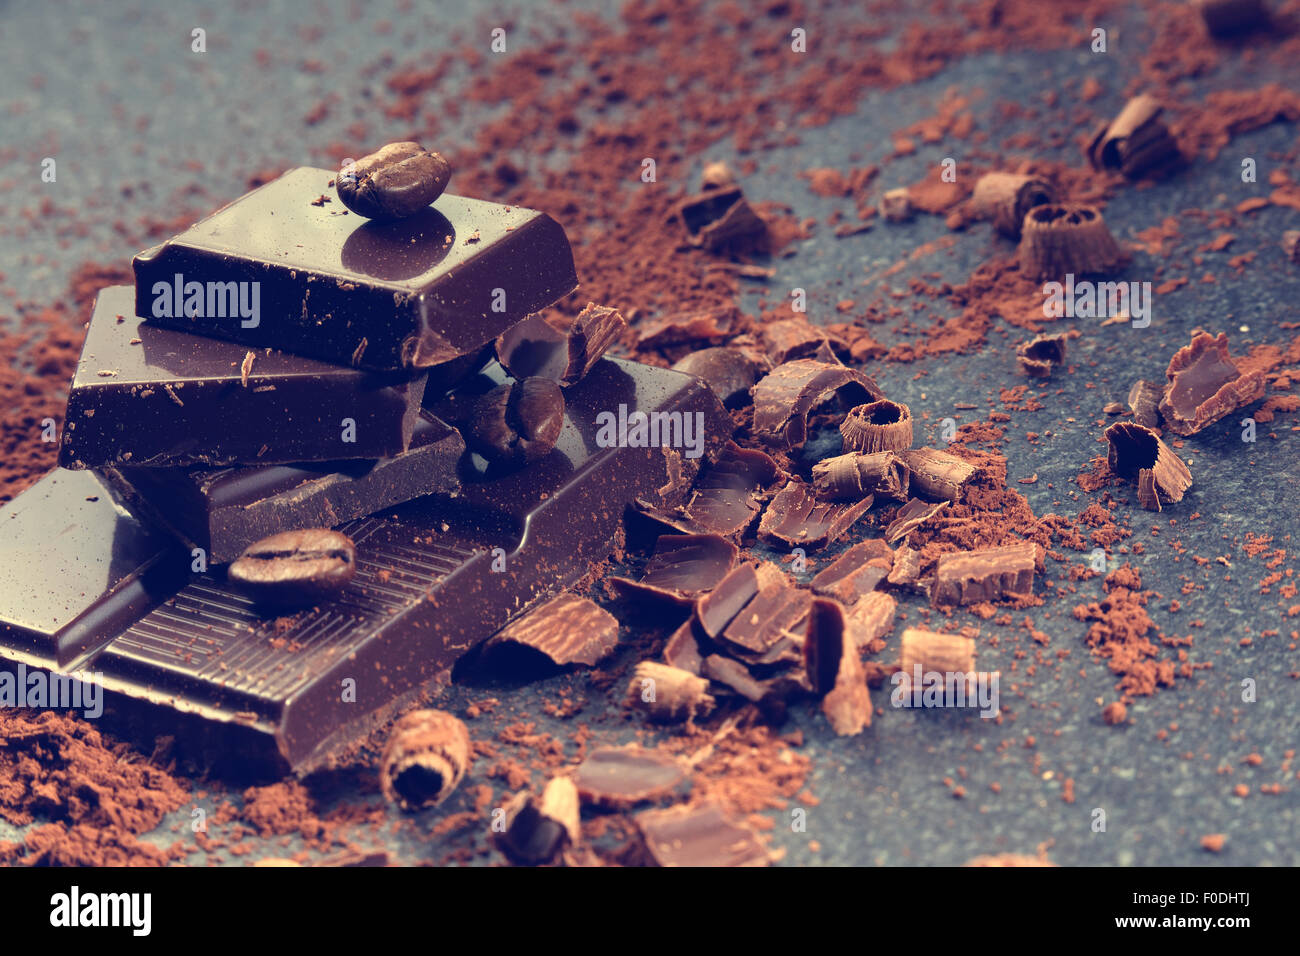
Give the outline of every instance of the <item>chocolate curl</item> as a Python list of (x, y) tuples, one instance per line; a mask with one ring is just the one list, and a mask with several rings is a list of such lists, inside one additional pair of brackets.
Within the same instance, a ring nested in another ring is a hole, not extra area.
[(970, 212), (977, 218), (990, 219), (998, 231), (1014, 239), (1019, 239), (1025, 215), (1034, 207), (1056, 201), (1055, 189), (1044, 180), (1025, 174), (993, 172), (984, 175), (976, 182), (970, 204)]
[[(1184, 462), (1164, 443), (1153, 429), (1132, 422), (1116, 422), (1106, 429), (1105, 436), (1109, 442), (1108, 465), (1111, 471), (1121, 477), (1139, 484), (1139, 500), (1143, 507), (1154, 505), (1151, 510), (1157, 510), (1161, 498), (1175, 502), (1180, 501), (1192, 483), (1192, 475)], [(1151, 474), (1147, 492), (1142, 492), (1142, 472), (1150, 470)]]
[(384, 796), (405, 811), (424, 809), (441, 803), (456, 787), (464, 776), (470, 762), (470, 740), (466, 726), (450, 713), (434, 710), (417, 710), (405, 716), (396, 723), (380, 760), (380, 784)]
[(1147, 380), (1138, 380), (1130, 389), (1127, 401), (1137, 423), (1148, 428), (1154, 429), (1160, 427), (1161, 421), (1158, 406), (1163, 396), (1163, 385)]
[(1017, 359), (1021, 369), (1029, 376), (1041, 378), (1049, 376), (1054, 368), (1064, 364), (1066, 352), (1066, 335), (1041, 335), (1029, 341), (1020, 344), (1017, 349)]
[(950, 453), (931, 448), (901, 450), (898, 454), (910, 472), (910, 484), (912, 493), (930, 500), (940, 500), (955, 501), (960, 497), (962, 490), (975, 473), (977, 467)]
[(910, 474), (902, 460), (891, 450), (868, 454), (854, 452), (826, 459), (812, 466), (812, 477), (816, 496), (824, 500), (843, 501), (856, 501), (868, 496), (906, 500), (909, 488)]
[(606, 351), (627, 330), (627, 324), (623, 316), (615, 309), (589, 302), (574, 320), (568, 331), (567, 340), (568, 362), (561, 380), (563, 384), (570, 385), (580, 381), (602, 357)]
[(708, 694), (708, 681), (687, 671), (652, 661), (642, 661), (636, 667), (628, 691), (629, 704), (646, 708), (653, 720), (664, 722), (690, 721), (711, 711), (715, 703), (714, 698)]
[(837, 396), (857, 404), (884, 398), (883, 394), (872, 379), (860, 372), (837, 363), (829, 363), (812, 359), (798, 359), (778, 366), (755, 385), (753, 390), (754, 412), (753, 432), (755, 436), (770, 446), (789, 450), (804, 444), (807, 432), (807, 418), (814, 408)]
[(1229, 356), (1226, 333), (1221, 333), (1216, 337), (1202, 331), (1194, 335), (1190, 344), (1179, 349), (1171, 359), (1159, 411), (1167, 427), (1178, 434), (1186, 436), (1194, 434), (1231, 413), (1263, 397), (1265, 386), (1263, 372), (1255, 371), (1243, 374)]
[(1018, 253), (1021, 273), (1032, 279), (1057, 279), (1068, 274), (1082, 275), (1109, 271), (1125, 259), (1124, 253), (1109, 231), (1099, 210), (1089, 206), (1073, 204), (1048, 204), (1035, 207), (1025, 215)]
[(1268, 24), (1268, 12), (1263, 0), (1192, 0), (1193, 5), (1199, 10), (1209, 33), (1217, 37), (1223, 37), (1254, 30)]
[(1095, 134), (1087, 150), (1087, 157), (1095, 170), (1118, 169), (1128, 178), (1135, 178), (1144, 171), (1168, 164), (1179, 156), (1178, 145), (1160, 118), (1162, 108), (1153, 96), (1142, 94), (1130, 100), (1114, 120), (1101, 126)]
[(672, 215), (684, 224), (689, 244), (712, 251), (718, 251), (737, 241), (756, 238), (765, 235), (767, 230), (766, 222), (755, 212), (744, 197), (741, 187), (733, 184), (708, 190), (696, 196), (690, 197), (680, 202)]
[(907, 628), (902, 633), (900, 651), (900, 668), (910, 681), (918, 665), (922, 674), (930, 672), (967, 674), (975, 672), (975, 643), (973, 639), (915, 628)]
[(882, 399), (852, 408), (839, 427), (845, 449), (866, 453), (897, 450), (910, 448), (913, 440), (913, 425), (910, 410), (907, 405)]
[(959, 552), (950, 552), (940, 555), (936, 564), (931, 595), (932, 605), (937, 607), (950, 604), (967, 605), (1031, 595), (1037, 560), (1037, 545), (1032, 541), (1012, 545)]
[(915, 498), (907, 502), (897, 513), (895, 518), (885, 529), (885, 541), (891, 546), (947, 507), (948, 502), (927, 503)]
[(833, 336), (825, 330), (802, 317), (773, 321), (763, 326), (760, 334), (774, 366), (802, 358), (811, 358), (825, 362), (834, 363), (839, 361), (838, 355), (849, 355), (849, 344), (838, 335)]
[(843, 609), (836, 601), (824, 598), (815, 598), (810, 608), (803, 651), (805, 672), (814, 693), (822, 697), (822, 709), (838, 735), (845, 736), (859, 734), (871, 722), (871, 705), (869, 692), (855, 640), (846, 631)]
[(1282, 246), (1285, 254), (1288, 260), (1294, 263), (1300, 264), (1300, 231), (1294, 230), (1288, 230), (1283, 233)]

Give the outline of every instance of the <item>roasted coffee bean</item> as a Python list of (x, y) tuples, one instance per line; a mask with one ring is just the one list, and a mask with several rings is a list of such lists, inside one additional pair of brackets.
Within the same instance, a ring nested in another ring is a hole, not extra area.
[(341, 201), (352, 212), (375, 221), (390, 221), (408, 217), (426, 208), (440, 196), (446, 188), (453, 172), (450, 163), (438, 153), (427, 151), (415, 142), (401, 142), (387, 145), (345, 169), (336, 180), (336, 190)]
[(318, 528), (284, 532), (267, 537), (249, 546), (228, 568), (228, 577), (260, 604), (285, 608), (311, 605), (343, 589), (356, 573), (355, 544), (346, 535), (329, 529)]
[(518, 382), (501, 385), (481, 397), (473, 406), (464, 436), (471, 448), (492, 463), (517, 464), (535, 461), (551, 451), (562, 429), (565, 411), (565, 401), (560, 386), (551, 379), (531, 377)]

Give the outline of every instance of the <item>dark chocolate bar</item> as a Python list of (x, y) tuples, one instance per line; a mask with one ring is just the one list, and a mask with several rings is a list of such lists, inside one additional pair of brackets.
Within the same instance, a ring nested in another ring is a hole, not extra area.
[[(323, 765), (398, 701), (445, 677), (457, 657), (531, 606), (577, 580), (607, 555), (628, 504), (639, 499), (667, 509), (679, 503), (684, 489), (672, 481), (674, 448), (607, 445), (598, 422), (622, 404), (635, 411), (700, 415), (709, 455), (716, 454), (731, 431), (730, 419), (709, 390), (690, 376), (628, 362), (604, 360), (568, 392), (565, 426), (552, 453), (526, 467), (492, 473), (463, 458), (461, 495), (422, 498), (378, 517), (368, 517), (339, 526), (356, 542), (357, 575), (339, 597), (278, 621), (265, 617), (216, 570), (196, 576), (152, 610), (114, 618), (96, 633), (104, 645), (86, 664), (115, 695), (198, 716), (208, 730), (238, 737), (241, 756), (268, 752), (300, 772)], [(59, 504), (42, 497), (39, 484), (0, 512), (0, 527), (32, 508), (44, 518), (6, 536), (5, 568), (14, 579), (0, 593), (0, 621), (31, 613), (53, 589), (87, 592), (79, 606), (99, 614), (105, 585), (91, 577), (56, 579), (41, 554)], [(119, 535), (112, 527), (75, 534), (86, 564), (109, 562)], [(18, 657), (26, 645), (6, 635), (0, 656)], [(151, 559), (189, 569), (189, 554)], [(113, 520), (138, 533), (135, 521), (115, 510)]]
[(378, 458), (398, 454), (408, 448), (426, 385), (424, 375), (366, 373), (272, 350), (250, 350), (234, 344), (151, 325), (135, 317), (132, 289), (116, 285), (100, 291), (69, 395), (60, 456), (62, 467), (226, 465)]
[(378, 370), (416, 369), (444, 363), (475, 351), (530, 314), (554, 303), (578, 285), (571, 249), (561, 226), (541, 212), (445, 194), (423, 212), (393, 223), (369, 222), (328, 200), (336, 173), (302, 166), (257, 189), (134, 260), (137, 294), (135, 312), (154, 323), (261, 347), (272, 347), (345, 365)]
[(460, 486), (457, 470), (466, 445), (458, 432), (422, 408), (407, 451), (390, 458), (213, 469), (207, 468), (172, 469), (136, 468), (107, 469), (104, 475), (136, 514), (141, 514), (166, 527), (189, 545), (205, 549), (207, 562), (219, 564), (233, 561), (247, 546), (274, 533), (305, 528), (328, 527), (378, 512), (428, 494), (455, 492)]

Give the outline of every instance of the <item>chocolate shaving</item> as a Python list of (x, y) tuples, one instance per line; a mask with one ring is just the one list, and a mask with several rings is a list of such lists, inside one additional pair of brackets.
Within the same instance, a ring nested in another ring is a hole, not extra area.
[(893, 550), (881, 539), (867, 539), (852, 546), (814, 576), (811, 582), (811, 589), (818, 594), (834, 597), (847, 606), (853, 605), (861, 598), (872, 591), (886, 578), (893, 566)]
[(601, 358), (609, 347), (620, 338), (628, 324), (617, 310), (589, 302), (574, 320), (567, 333), (567, 364), (560, 381), (569, 386), (581, 380)]
[(838, 735), (845, 736), (859, 734), (871, 722), (871, 701), (856, 643), (851, 637), (847, 639), (843, 609), (837, 602), (824, 598), (817, 598), (812, 601), (808, 616), (803, 652), (805, 672), (814, 693), (822, 698), (822, 709)]
[(759, 592), (759, 581), (754, 565), (742, 564), (733, 569), (716, 587), (697, 602), (695, 618), (704, 633), (711, 638), (717, 638), (732, 620)]
[(703, 657), (700, 648), (700, 638), (702, 633), (699, 629), (699, 625), (693, 616), (682, 623), (669, 638), (663, 649), (663, 660), (668, 666), (697, 675), (701, 673)]
[(1019, 239), (1025, 215), (1034, 207), (1056, 201), (1056, 193), (1052, 186), (1045, 181), (1031, 175), (999, 172), (990, 172), (977, 179), (970, 202), (970, 211), (975, 217), (991, 220), (998, 231), (1014, 239)]
[(944, 674), (966, 674), (975, 672), (975, 641), (970, 638), (940, 633), (917, 628), (905, 628), (900, 643), (900, 670), (910, 680), (919, 668), (922, 675), (932, 672)]
[(802, 445), (806, 439), (808, 415), (818, 406), (836, 396), (851, 403), (850, 407), (884, 397), (872, 379), (860, 372), (841, 365), (809, 359), (799, 359), (779, 366), (762, 379), (753, 389), (754, 409), (754, 435), (765, 443), (778, 448), (791, 449)]
[(861, 649), (875, 650), (878, 642), (882, 642), (885, 635), (892, 629), (897, 603), (893, 596), (883, 591), (874, 591), (859, 600), (850, 610), (846, 618), (846, 628), (856, 646)]
[(1138, 490), (1137, 495), (1140, 506), (1147, 510), (1161, 513), (1162, 509), (1156, 484), (1154, 470), (1145, 467), (1138, 472)]
[(1056, 335), (1040, 335), (1018, 346), (1017, 351), (1017, 359), (1021, 369), (1031, 377), (1048, 377), (1055, 368), (1065, 363), (1067, 337), (1061, 333)]
[(825, 330), (810, 323), (806, 318), (800, 316), (764, 324), (761, 329), (761, 336), (774, 366), (798, 359), (809, 358), (828, 363), (834, 363), (849, 355), (849, 344), (838, 336), (833, 336)]
[(835, 501), (859, 500), (869, 496), (905, 501), (909, 495), (910, 472), (901, 459), (892, 450), (868, 454), (853, 452), (823, 460), (812, 467), (812, 476), (815, 493), (820, 499)]
[(740, 448), (729, 441), (716, 461), (697, 479), (693, 494), (683, 511), (690, 525), (700, 530), (731, 537), (737, 536), (747, 531), (761, 510), (760, 494), (777, 480), (780, 470), (773, 458), (760, 451)]
[(901, 450), (911, 447), (913, 439), (913, 425), (910, 410), (906, 405), (884, 399), (852, 408), (839, 427), (845, 450), (866, 453)]
[(733, 646), (731, 653), (752, 663), (770, 664), (779, 661), (796, 661), (800, 659), (803, 636), (802, 627), (813, 597), (809, 592), (783, 584), (764, 586), (760, 583), (760, 591), (735, 617), (721, 634), (722, 640)]
[(920, 578), (921, 562), (919, 551), (905, 545), (894, 552), (894, 565), (886, 579), (889, 584), (896, 586), (915, 586)]
[(380, 760), (380, 786), (385, 797), (406, 812), (435, 806), (447, 798), (463, 778), (472, 760), (472, 752), (468, 730), (454, 715), (439, 710), (417, 710), (405, 715), (395, 724)]
[(818, 502), (808, 489), (808, 484), (793, 478), (776, 496), (765, 511), (759, 525), (759, 537), (767, 542), (778, 541), (787, 545), (816, 549), (840, 537), (871, 507), (873, 499), (869, 496), (855, 503), (843, 504)]
[(963, 489), (977, 471), (975, 466), (951, 453), (931, 448), (901, 450), (898, 454), (910, 472), (910, 489), (912, 493), (927, 499), (957, 501)]
[(743, 407), (751, 402), (750, 391), (758, 379), (759, 367), (739, 350), (728, 347), (713, 347), (690, 353), (672, 366), (674, 370), (693, 375), (703, 380), (726, 407), (731, 408)]
[[(1192, 483), (1192, 476), (1185, 463), (1160, 438), (1154, 430), (1132, 422), (1117, 422), (1106, 428), (1105, 435), (1110, 444), (1107, 461), (1111, 472), (1127, 480), (1141, 484), (1141, 471), (1151, 471), (1152, 490), (1159, 495), (1152, 503), (1158, 505), (1160, 498), (1175, 502), (1180, 501)], [(1152, 502), (1151, 495), (1146, 495), (1147, 501)]]
[(1130, 390), (1127, 401), (1136, 422), (1144, 427), (1155, 429), (1160, 427), (1161, 421), (1158, 406), (1163, 397), (1163, 386), (1159, 383), (1146, 380), (1137, 380)]
[(647, 856), (650, 862), (660, 867), (711, 867), (766, 866), (770, 864), (769, 854), (758, 841), (755, 832), (731, 821), (714, 805), (700, 806), (682, 806), (661, 810), (650, 810), (637, 814), (634, 819), (642, 835)]
[(717, 585), (735, 565), (738, 553), (737, 545), (716, 534), (661, 535), (657, 541), (654, 553), (648, 562), (640, 581), (632, 581), (626, 578), (611, 578), (610, 582), (622, 596), (637, 596), (661, 600), (680, 606), (689, 606), (696, 597)]
[(1032, 279), (1059, 279), (1068, 274), (1082, 275), (1109, 271), (1124, 261), (1125, 254), (1109, 231), (1099, 210), (1094, 207), (1076, 204), (1047, 204), (1032, 208), (1025, 218), (1018, 253), (1021, 274)]
[(912, 218), (914, 211), (909, 191), (905, 186), (885, 191), (880, 197), (878, 209), (880, 214), (887, 222), (904, 222)]
[(1221, 333), (1216, 337), (1204, 332), (1199, 332), (1193, 336), (1190, 344), (1179, 349), (1171, 359), (1166, 375), (1167, 379), (1159, 409), (1166, 427), (1181, 435), (1192, 435), (1229, 414), (1263, 397), (1265, 389), (1264, 374), (1260, 370), (1243, 374), (1229, 356), (1226, 333)]
[(941, 554), (937, 561), (931, 599), (933, 605), (938, 606), (951, 604), (966, 605), (1032, 595), (1038, 545), (1029, 541), (1016, 544), (976, 550)]
[(1300, 264), (1300, 230), (1288, 230), (1283, 233), (1282, 246), (1286, 257), (1290, 262)]
[(740, 696), (752, 702), (758, 703), (768, 698), (772, 687), (771, 683), (756, 680), (744, 664), (731, 658), (718, 655), (709, 655), (703, 662), (703, 673), (712, 680), (725, 686)]
[(689, 244), (716, 252), (743, 240), (754, 240), (766, 235), (767, 223), (752, 209), (738, 184), (713, 188), (681, 201), (670, 216), (684, 225)]
[(948, 502), (929, 503), (913, 498), (897, 511), (895, 518), (887, 527), (885, 533), (885, 541), (889, 544), (894, 544), (947, 507)]
[(659, 318), (640, 322), (637, 329), (637, 346), (642, 349), (657, 349), (671, 346), (707, 341), (719, 344), (731, 335), (739, 321), (740, 310), (733, 306), (714, 308), (673, 314)]
[(626, 809), (638, 803), (662, 798), (672, 792), (687, 777), (684, 768), (674, 757), (658, 750), (649, 750), (634, 744), (616, 748), (600, 748), (592, 751), (574, 771), (573, 781), (583, 802), (615, 810)]
[(539, 606), (509, 624), (487, 644), (489, 649), (508, 644), (532, 649), (546, 657), (557, 666), (575, 664), (593, 666), (610, 653), (618, 644), (618, 622), (613, 615), (586, 598), (566, 592)]
[(1135, 178), (1145, 172), (1166, 166), (1179, 158), (1178, 145), (1160, 118), (1162, 108), (1153, 96), (1142, 94), (1131, 99), (1113, 121), (1101, 125), (1088, 146), (1087, 157), (1095, 170), (1112, 169), (1121, 171), (1126, 177)]

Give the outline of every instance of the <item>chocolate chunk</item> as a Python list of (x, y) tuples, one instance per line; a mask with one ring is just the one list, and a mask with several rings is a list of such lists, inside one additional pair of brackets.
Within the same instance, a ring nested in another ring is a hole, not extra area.
[(558, 596), (530, 611), (508, 625), (488, 643), (490, 648), (508, 644), (529, 648), (543, 655), (557, 666), (576, 664), (593, 666), (610, 653), (618, 644), (618, 622), (610, 613), (586, 598), (567, 593)]
[(811, 582), (811, 588), (815, 593), (834, 597), (846, 605), (853, 605), (863, 596), (873, 591), (889, 574), (893, 563), (893, 550), (881, 539), (868, 539), (852, 546), (814, 576)]
[(927, 503), (917, 499), (911, 499), (897, 511), (894, 520), (886, 527), (885, 540), (888, 544), (894, 544), (946, 508), (948, 502)]
[(308, 198), (322, 194), (336, 175), (331, 170), (296, 168), (236, 201), (176, 237), (135, 257), (136, 305), (132, 312), (155, 324), (259, 347), (272, 347), (342, 365), (382, 370), (421, 369), (471, 354), (522, 319), (552, 304), (576, 288), (577, 279), (567, 238), (556, 221), (540, 212), (444, 194), (433, 206), (393, 223), (368, 222), (309, 204)]
[(701, 807), (683, 806), (640, 812), (634, 819), (642, 834), (649, 859), (656, 865), (664, 867), (768, 866), (771, 860), (753, 830), (733, 823), (714, 805)]
[(904, 186), (886, 191), (880, 197), (878, 209), (882, 218), (889, 222), (904, 222), (912, 218), (914, 210), (909, 190)]
[(504, 807), (504, 829), (493, 833), (493, 843), (515, 865), (536, 866), (554, 863), (567, 848), (578, 845), (581, 835), (579, 795), (573, 781), (566, 777), (555, 777), (549, 781), (539, 798), (525, 791), (512, 798)]
[(228, 579), (251, 597), (256, 603), (279, 608), (304, 607), (326, 599), (345, 588), (356, 574), (356, 550), (354, 542), (343, 533), (320, 527), (278, 533), (251, 544), (228, 568)]
[(1216, 337), (1201, 331), (1193, 336), (1190, 344), (1179, 349), (1171, 359), (1167, 373), (1167, 381), (1159, 407), (1165, 426), (1180, 435), (1192, 435), (1237, 410), (1263, 397), (1265, 389), (1263, 373), (1258, 371), (1243, 374), (1229, 356), (1226, 333), (1221, 333)]
[(113, 285), (100, 291), (70, 391), (60, 453), (62, 467), (230, 465), (236, 463), (261, 464), (391, 456), (407, 450), (416, 424), (425, 387), (425, 376), (376, 375), (279, 352), (260, 352), (251, 371), (242, 369), (247, 350), (237, 345), (150, 325), (135, 317), (131, 287)]
[(839, 736), (858, 735), (871, 721), (871, 702), (856, 642), (846, 632), (843, 610), (836, 601), (817, 597), (812, 601), (808, 615), (804, 648), (805, 672), (815, 695), (822, 697), (822, 710)]
[(470, 740), (467, 728), (459, 719), (443, 711), (425, 709), (407, 714), (396, 723), (380, 760), (380, 784), (384, 796), (405, 811), (414, 811), (438, 805), (455, 789), (464, 776), (471, 762)]
[(746, 242), (751, 243), (766, 235), (767, 224), (752, 208), (744, 197), (740, 185), (718, 187), (685, 199), (675, 209), (671, 217), (683, 223), (690, 244), (712, 251), (719, 251), (731, 245)]
[(1160, 427), (1161, 421), (1158, 406), (1163, 397), (1163, 386), (1159, 383), (1146, 380), (1137, 380), (1130, 390), (1127, 401), (1137, 423), (1148, 428), (1155, 429)]
[(975, 643), (974, 639), (940, 633), (917, 628), (905, 628), (900, 643), (900, 670), (910, 681), (918, 673), (923, 676), (928, 673), (953, 674), (975, 673)]
[(564, 424), (565, 402), (563, 393), (556, 382), (542, 377), (532, 377), (499, 386), (481, 397), (474, 403), (465, 426), (465, 438), (471, 449), (493, 465), (516, 466), (539, 460), (551, 452)]
[(1269, 23), (1268, 10), (1263, 0), (1192, 0), (1193, 6), (1199, 10), (1209, 33), (1217, 37), (1232, 36), (1264, 27)]
[(660, 799), (675, 790), (687, 777), (683, 767), (672, 755), (654, 750), (649, 750), (634, 744), (618, 748), (601, 748), (591, 751), (574, 772), (573, 779), (582, 801), (611, 809), (625, 809), (641, 802)]
[(1048, 377), (1055, 368), (1064, 364), (1066, 352), (1066, 335), (1040, 335), (1031, 340), (1020, 344), (1017, 348), (1017, 360), (1021, 369), (1030, 377)]
[(868, 454), (854, 452), (826, 459), (814, 465), (812, 471), (814, 489), (820, 499), (838, 501), (858, 500), (870, 496), (906, 501), (908, 494), (911, 472), (892, 450)]
[(1101, 124), (1088, 146), (1087, 157), (1095, 170), (1112, 169), (1121, 171), (1126, 177), (1135, 178), (1146, 172), (1154, 171), (1167, 166), (1179, 158), (1179, 150), (1176, 142), (1161, 119), (1162, 108), (1153, 96), (1142, 94), (1131, 99), (1113, 121)]
[(683, 512), (690, 525), (700, 530), (727, 536), (736, 536), (746, 532), (760, 512), (760, 494), (777, 480), (779, 468), (773, 459), (761, 451), (740, 448), (729, 441), (721, 455), (697, 480), (692, 496)]
[(759, 592), (732, 620), (721, 634), (721, 639), (731, 646), (731, 654), (754, 664), (769, 664), (781, 661), (796, 661), (800, 659), (803, 626), (813, 597), (809, 592), (782, 584), (763, 586), (761, 581)]
[(334, 182), (340, 200), (352, 212), (375, 221), (390, 221), (408, 217), (426, 208), (444, 192), (452, 175), (452, 165), (439, 153), (427, 151), (414, 142), (399, 142), (389, 144), (346, 167)]
[(682, 623), (672, 634), (665, 645), (663, 652), (664, 663), (673, 668), (697, 675), (701, 673), (703, 659), (700, 648), (699, 624), (692, 616)]
[(617, 310), (589, 302), (574, 320), (568, 331), (567, 338), (568, 361), (562, 380), (566, 384), (572, 384), (584, 377), (614, 342), (618, 340), (627, 327), (626, 321)]
[(1094, 207), (1076, 204), (1045, 204), (1033, 208), (1025, 216), (1018, 252), (1021, 273), (1028, 278), (1059, 280), (1068, 274), (1081, 275), (1108, 272), (1124, 261), (1125, 253), (1111, 235), (1099, 210)]
[[(1160, 438), (1154, 430), (1135, 423), (1117, 422), (1106, 428), (1105, 435), (1109, 442), (1108, 465), (1113, 473), (1127, 480), (1147, 485), (1147, 492), (1140, 494), (1140, 502), (1145, 498), (1144, 507), (1155, 506), (1153, 510), (1158, 510), (1159, 498), (1176, 502), (1181, 500), (1192, 483), (1191, 473), (1183, 461)], [(1143, 481), (1142, 471), (1151, 471), (1149, 480)], [(1153, 498), (1153, 492), (1160, 496)]]
[(919, 551), (904, 545), (896, 550), (894, 554), (894, 564), (887, 578), (887, 582), (892, 585), (902, 587), (909, 587), (917, 584), (920, 577), (921, 564)]
[(953, 454), (931, 448), (905, 449), (898, 453), (910, 472), (910, 487), (912, 492), (927, 499), (955, 501), (960, 498), (962, 490), (976, 472), (975, 466)]
[(713, 347), (690, 353), (671, 367), (675, 370), (700, 377), (729, 409), (741, 407), (751, 402), (750, 391), (757, 380), (759, 372), (756, 364), (735, 348)]
[(203, 548), (210, 564), (229, 563), (254, 541), (282, 531), (339, 524), (433, 493), (454, 493), (461, 487), (456, 468), (466, 446), (459, 433), (423, 409), (413, 432), (408, 451), (389, 458), (309, 464), (250, 466), (221, 469), (118, 468), (106, 470), (103, 475), (125, 499), (133, 511), (170, 530), (189, 546)]
[(791, 479), (769, 504), (760, 521), (759, 538), (814, 550), (839, 538), (871, 507), (873, 499), (869, 496), (855, 503), (840, 504), (820, 502), (810, 493), (808, 485), (797, 479)]
[(1013, 545), (941, 554), (937, 562), (931, 599), (934, 606), (952, 604), (966, 605), (1032, 595), (1037, 551), (1037, 546), (1031, 541)]
[(709, 638), (717, 638), (743, 608), (759, 593), (759, 579), (752, 564), (743, 564), (734, 568), (711, 591), (700, 598), (696, 605), (696, 618), (700, 627)]
[(844, 366), (810, 359), (800, 359), (777, 366), (753, 388), (754, 410), (754, 435), (765, 443), (778, 448), (791, 449), (802, 445), (806, 438), (808, 416), (817, 407), (834, 398), (849, 402), (851, 407), (884, 397), (872, 379), (862, 373)]
[(846, 628), (857, 647), (873, 650), (877, 642), (882, 642), (885, 635), (892, 629), (897, 602), (890, 594), (880, 591), (875, 591), (868, 594), (852, 606), (846, 618)]
[(694, 673), (677, 667), (652, 661), (642, 661), (637, 666), (628, 687), (627, 702), (632, 708), (644, 710), (652, 720), (663, 723), (690, 722), (696, 717), (705, 715), (713, 709), (714, 699), (707, 693), (708, 681)]
[(638, 323), (638, 347), (642, 349), (655, 349), (705, 341), (719, 344), (732, 335), (739, 321), (740, 310), (733, 306), (723, 307), (672, 314)]
[(761, 336), (766, 346), (773, 365), (777, 366), (796, 359), (807, 358), (833, 363), (849, 355), (849, 345), (842, 338), (814, 325), (802, 316), (766, 323), (761, 328)]
[(979, 218), (990, 219), (998, 231), (1014, 239), (1019, 239), (1025, 216), (1032, 207), (1056, 202), (1056, 191), (1049, 183), (1032, 175), (997, 172), (991, 172), (980, 177), (976, 182), (970, 202), (971, 212)]
[(738, 553), (736, 545), (725, 538), (713, 534), (661, 535), (639, 582), (623, 578), (611, 578), (610, 582), (624, 595), (633, 595), (668, 601), (679, 606), (688, 606), (698, 596), (716, 586), (735, 565)]
[(852, 408), (839, 427), (845, 450), (870, 454), (885, 451), (895, 451), (910, 448), (913, 440), (913, 429), (910, 409), (903, 404), (883, 399)]

